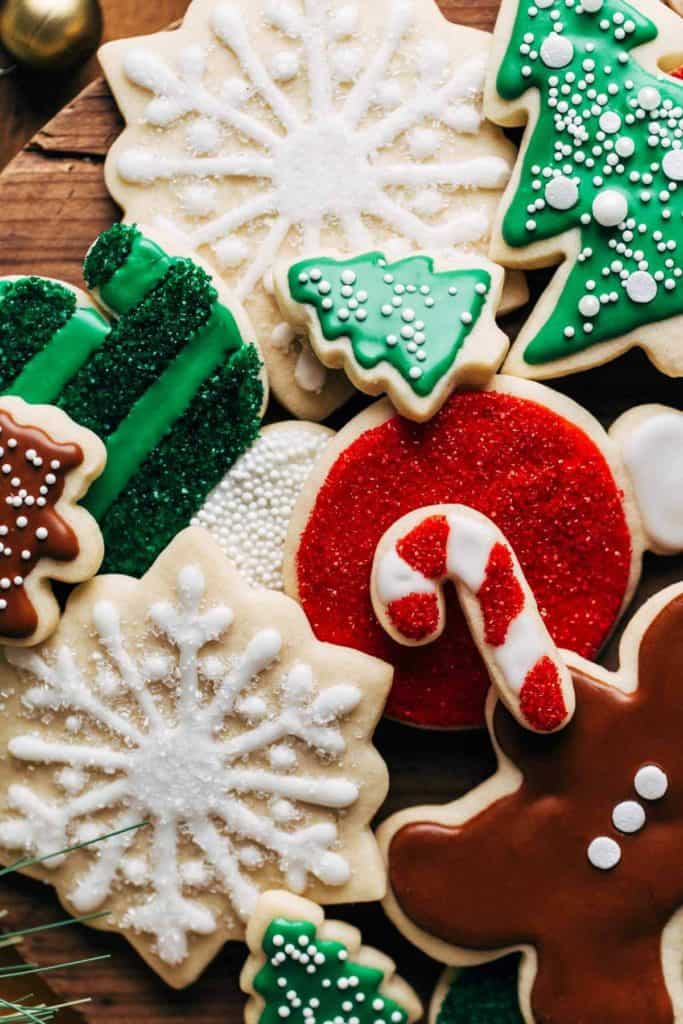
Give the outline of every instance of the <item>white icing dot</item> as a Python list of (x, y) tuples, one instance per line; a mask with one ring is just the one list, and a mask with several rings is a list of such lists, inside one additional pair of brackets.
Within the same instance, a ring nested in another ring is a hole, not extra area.
[(39, 540), (44, 540), (48, 537), (48, 532), (47, 528), (43, 527), (39, 527), (35, 532), (36, 538)]
[(615, 149), (618, 155), (623, 158), (631, 157), (635, 150), (635, 144), (631, 138), (627, 137), (623, 137), (618, 139), (615, 145)]
[(341, 275), (341, 279), (344, 285), (355, 285), (357, 278), (355, 272), (349, 269), (345, 269)]
[(212, 246), (212, 249), (220, 266), (226, 269), (237, 267), (247, 258), (249, 251), (245, 243), (237, 238), (229, 237), (219, 241)]
[(274, 55), (271, 66), (271, 72), (272, 76), (276, 81), (283, 82), (288, 82), (295, 78), (299, 72), (300, 68), (300, 64), (298, 56), (295, 52), (283, 51)]
[(638, 103), (641, 108), (648, 111), (656, 109), (660, 104), (661, 100), (661, 96), (658, 90), (652, 86), (643, 86), (638, 93)]
[(586, 295), (581, 298), (578, 305), (579, 311), (582, 316), (593, 317), (599, 313), (600, 309), (600, 303), (598, 298), (593, 295)]
[(605, 227), (615, 227), (625, 219), (628, 213), (628, 202), (626, 196), (620, 191), (613, 189), (605, 189), (596, 196), (592, 205), (592, 213), (598, 223)]
[(578, 188), (575, 182), (564, 175), (560, 175), (551, 179), (546, 186), (545, 191), (545, 198), (548, 204), (554, 209), (564, 211), (572, 208), (577, 203), (579, 196)]
[(683, 181), (683, 150), (679, 149), (674, 149), (668, 151), (664, 156), (662, 163), (662, 169), (667, 177), (673, 181)]
[(540, 49), (540, 55), (543, 62), (548, 68), (562, 68), (569, 64), (572, 60), (574, 55), (574, 50), (573, 45), (569, 39), (555, 32), (553, 32), (544, 39)]
[(669, 783), (667, 775), (657, 765), (646, 765), (637, 771), (634, 781), (634, 786), (637, 793), (641, 798), (652, 801), (661, 799), (667, 792)]
[(635, 801), (624, 801), (615, 806), (612, 816), (612, 820), (615, 828), (624, 833), (628, 834), (637, 832), (644, 826), (646, 819), (645, 811), (641, 805)]
[(600, 116), (599, 124), (601, 129), (608, 134), (614, 134), (620, 130), (621, 126), (621, 118), (618, 113), (611, 111), (606, 111)]
[(595, 867), (601, 870), (609, 870), (615, 867), (621, 859), (621, 849), (618, 843), (609, 837), (605, 836), (601, 836), (592, 840), (588, 847), (587, 853), (590, 863)]
[(640, 303), (648, 303), (654, 300), (657, 293), (657, 284), (653, 276), (647, 271), (638, 270), (631, 274), (626, 281), (626, 291), (628, 296), (633, 302)]

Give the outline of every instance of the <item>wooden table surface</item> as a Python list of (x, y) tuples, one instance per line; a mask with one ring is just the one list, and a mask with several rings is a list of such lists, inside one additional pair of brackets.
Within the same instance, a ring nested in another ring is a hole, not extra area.
[[(117, 217), (117, 210), (105, 192), (102, 171), (103, 158), (121, 123), (105, 84), (95, 80), (84, 93), (34, 136), (0, 176), (0, 274), (41, 273), (80, 283), (81, 258), (94, 237)], [(56, 995), (65, 998), (93, 997), (91, 1003), (69, 1019), (93, 1024), (182, 1022), (194, 1017), (206, 1024), (237, 1024), (242, 1018), (243, 999), (236, 983), (244, 957), (242, 944), (228, 944), (196, 985), (181, 993), (168, 990), (120, 938), (77, 927), (36, 936), (24, 944), (23, 956), (43, 965), (107, 952), (112, 959), (88, 967), (48, 975)], [(482, 733), (429, 733), (383, 722), (375, 739), (391, 770), (391, 791), (381, 816), (418, 802), (446, 802), (460, 795), (492, 771), (493, 759), (488, 740)], [(560, 388), (585, 405), (606, 424), (632, 404), (655, 401), (682, 407), (680, 382), (663, 379), (637, 351), (611, 365), (561, 382)], [(24, 78), (0, 79), (0, 162), (12, 154), (72, 90), (94, 73), (93, 63), (57, 88)], [(338, 915), (363, 927), (366, 941), (379, 946), (396, 959), (402, 974), (414, 984), (427, 1004), (440, 968), (406, 943), (386, 921), (379, 905), (338, 909)], [(105, 0), (106, 33), (109, 38), (153, 30), (182, 14), (183, 0)], [(60, 909), (51, 889), (21, 877), (3, 881), (0, 904), (8, 908), (7, 926), (32, 925), (60, 918)], [(683, 559), (648, 558), (634, 607), (656, 590), (683, 577)], [(450, 18), (485, 29), (493, 26), (498, 0), (439, 0)], [(604, 656), (614, 666), (616, 636)]]

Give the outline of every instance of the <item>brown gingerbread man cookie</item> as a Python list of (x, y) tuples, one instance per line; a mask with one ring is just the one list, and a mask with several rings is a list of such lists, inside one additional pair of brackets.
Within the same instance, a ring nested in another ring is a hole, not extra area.
[(683, 1011), (683, 978), (680, 961), (683, 889), (681, 862), (683, 783), (681, 779), (681, 681), (683, 677), (683, 585), (678, 584), (653, 597), (632, 620), (621, 644), (621, 669), (614, 675), (575, 655), (566, 654), (576, 694), (576, 713), (565, 729), (547, 736), (523, 729), (494, 695), (489, 699), (488, 722), (500, 765), (495, 775), (463, 798), (442, 808), (419, 807), (394, 815), (380, 829), (381, 842), (388, 860), (390, 891), (385, 904), (388, 914), (408, 938), (442, 962), (463, 966), (489, 961), (515, 949), (523, 953), (519, 978), (519, 1005), (526, 1024), (673, 1024)]

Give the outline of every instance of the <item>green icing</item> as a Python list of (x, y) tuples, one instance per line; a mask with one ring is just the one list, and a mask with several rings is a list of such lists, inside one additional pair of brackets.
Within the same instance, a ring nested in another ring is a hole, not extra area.
[(263, 394), (259, 356), (253, 345), (245, 344), (231, 311), (221, 304), (209, 276), (190, 260), (171, 258), (134, 228), (117, 225), (97, 240), (86, 259), (88, 283), (99, 288), (104, 301), (122, 316), (111, 328), (94, 310), (76, 308), (75, 296), (69, 289), (35, 278), (0, 284), (0, 380), (6, 388), (30, 401), (52, 401), (103, 438), (108, 450), (107, 468), (90, 491), (86, 502), (99, 519), (106, 542), (106, 570), (141, 575), (174, 535), (188, 523), (206, 496), (258, 435)]
[(315, 926), (310, 922), (275, 919), (268, 927), (263, 940), (263, 948), (267, 961), (254, 979), (254, 989), (266, 1002), (258, 1024), (282, 1024), (285, 1017), (288, 1024), (352, 1024), (405, 1024), (409, 1018), (406, 1010), (396, 1002), (381, 995), (379, 990), (385, 976), (381, 970), (355, 964), (348, 959), (348, 952), (341, 943), (318, 940)]
[(680, 239), (683, 199), (683, 83), (670, 76), (646, 71), (628, 51), (658, 37), (656, 25), (623, 0), (591, 0), (585, 6), (573, 0), (520, 0), (507, 52), (498, 71), (497, 88), (502, 97), (513, 100), (530, 88), (538, 90), (540, 113), (523, 160), (518, 186), (504, 218), (503, 237), (508, 244), (516, 247), (555, 237), (572, 228), (580, 229), (580, 248), (548, 319), (529, 343), (523, 356), (529, 364), (545, 364), (683, 312), (683, 259)]
[(524, 1024), (518, 1002), (518, 982), (519, 956), (509, 956), (492, 963), (458, 972), (447, 993), (437, 1017), (436, 1024)]
[(425, 256), (414, 256), (389, 264), (381, 252), (370, 252), (342, 262), (327, 258), (308, 259), (291, 266), (287, 284), (294, 302), (315, 306), (323, 337), (330, 342), (348, 336), (357, 364), (368, 371), (381, 363), (389, 364), (405, 380), (416, 395), (427, 397), (452, 367), (465, 341), (481, 314), (491, 283), (490, 274), (481, 268), (435, 272), (433, 259)]

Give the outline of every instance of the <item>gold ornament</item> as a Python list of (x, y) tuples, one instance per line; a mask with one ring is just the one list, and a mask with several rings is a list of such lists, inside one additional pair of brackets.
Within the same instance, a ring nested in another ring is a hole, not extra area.
[(98, 0), (7, 0), (0, 10), (0, 41), (18, 62), (40, 71), (57, 71), (70, 67), (96, 47), (101, 36), (102, 18)]

